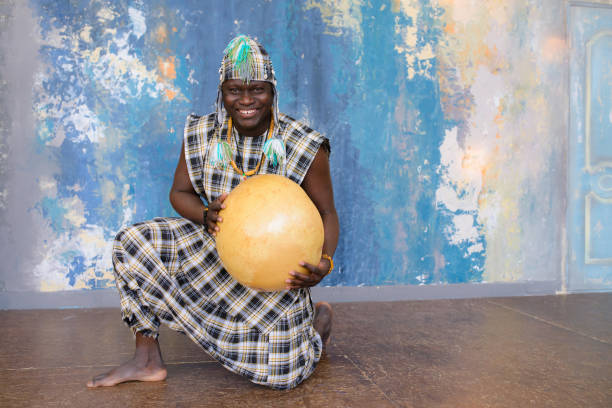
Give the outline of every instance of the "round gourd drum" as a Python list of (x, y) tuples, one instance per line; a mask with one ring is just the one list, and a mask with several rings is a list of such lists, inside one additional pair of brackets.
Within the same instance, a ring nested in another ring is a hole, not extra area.
[(244, 181), (230, 192), (224, 203), (226, 208), (220, 211), (222, 222), (218, 224), (220, 230), (216, 237), (217, 251), (226, 270), (239, 282), (254, 289), (267, 291), (284, 290), (286, 286), (285, 282), (292, 270), (303, 273), (309, 272), (298, 264), (303, 261), (316, 265), (320, 260), (324, 238), (323, 224), (318, 210), (305, 192), (298, 184), (283, 176), (267, 174), (254, 176)]

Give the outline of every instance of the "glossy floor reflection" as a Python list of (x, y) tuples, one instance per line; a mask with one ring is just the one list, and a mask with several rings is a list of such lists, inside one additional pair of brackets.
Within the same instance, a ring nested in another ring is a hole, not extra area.
[(381, 407), (612, 407), (612, 293), (559, 296), (399, 302), (347, 303), (334, 304), (335, 318), (331, 346), (313, 376), (295, 390), (279, 392), (254, 385), (224, 369), (182, 335), (163, 329), (160, 339), (169, 374), (165, 381), (157, 383), (128, 383), (106, 389), (87, 389), (84, 384), (90, 376), (107, 370), (130, 357), (133, 350), (131, 333), (123, 326), (117, 309), (10, 311), (0, 311), (2, 326), (0, 333), (0, 407), (130, 407)]

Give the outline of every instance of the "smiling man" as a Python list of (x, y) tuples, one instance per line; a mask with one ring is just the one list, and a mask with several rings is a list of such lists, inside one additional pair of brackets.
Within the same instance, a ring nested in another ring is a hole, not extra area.
[(246, 83), (240, 79), (231, 79), (224, 82), (222, 86), (223, 103), (226, 110), (232, 118), (239, 133), (244, 136), (254, 137), (260, 135), (269, 129), (269, 120), (272, 113), (273, 93), (271, 84), (263, 81), (253, 81)]
[[(293, 388), (312, 374), (330, 335), (332, 314), (330, 305), (321, 301), (313, 309), (309, 288), (319, 283), (333, 268), (332, 258), (338, 241), (339, 227), (334, 201), (328, 158), (330, 149), (328, 140), (316, 131), (278, 111), (278, 97), (275, 74), (268, 54), (258, 42), (248, 36), (237, 36), (226, 48), (220, 71), (220, 81), (215, 112), (205, 116), (189, 115), (186, 122), (183, 143), (169, 199), (181, 218), (158, 218), (122, 229), (117, 235), (113, 250), (113, 261), (117, 287), (121, 298), (122, 318), (135, 334), (135, 356), (122, 365), (89, 381), (88, 387), (109, 386), (128, 381), (161, 381), (167, 374), (158, 341), (160, 322), (184, 333), (228, 369), (256, 383), (279, 389)], [(282, 175), (301, 185), (321, 214), (325, 237), (320, 261), (317, 265), (303, 264), (310, 274), (287, 271), (286, 290), (275, 292), (260, 292), (237, 283), (225, 270), (216, 251), (214, 237), (222, 226), (219, 212), (228, 193), (248, 176), (265, 173)]]

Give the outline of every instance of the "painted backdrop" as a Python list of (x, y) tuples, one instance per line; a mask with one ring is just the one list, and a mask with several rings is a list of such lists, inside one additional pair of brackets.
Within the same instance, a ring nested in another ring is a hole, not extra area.
[(514, 1), (496, 0), (290, 1), (262, 0), (211, 2), (188, 0), (165, 1), (89, 0), (2, 1), (2, 80), (1, 212), (2, 289), (51, 291), (114, 286), (110, 257), (113, 235), (123, 225), (158, 216), (175, 215), (167, 199), (180, 148), (184, 119), (189, 112), (206, 113), (212, 110), (223, 47), (240, 32), (258, 37), (271, 53), (278, 77), (281, 110), (309, 123), (332, 139), (331, 167), (342, 232), (336, 259), (338, 268), (323, 284), (343, 286), (491, 282), (551, 281), (560, 279), (565, 205), (567, 114), (567, 47), (565, 37), (565, 4), (552, 0)]

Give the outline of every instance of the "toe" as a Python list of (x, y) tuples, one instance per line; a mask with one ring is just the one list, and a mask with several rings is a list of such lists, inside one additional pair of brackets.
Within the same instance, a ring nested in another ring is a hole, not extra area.
[(104, 373), (106, 374), (100, 374), (94, 377), (89, 381), (88, 380), (87, 386), (91, 388), (99, 387), (104, 385), (102, 380), (103, 380), (108, 377), (108, 374)]

